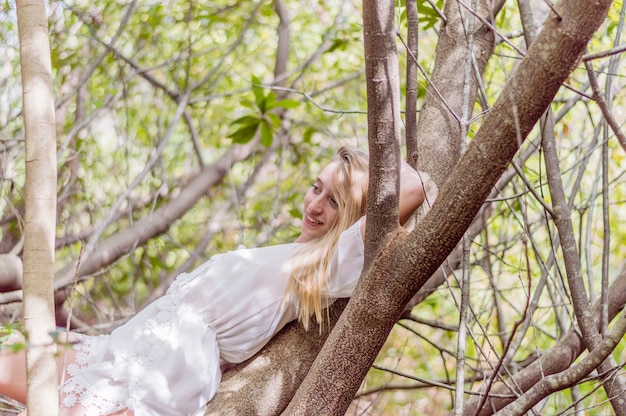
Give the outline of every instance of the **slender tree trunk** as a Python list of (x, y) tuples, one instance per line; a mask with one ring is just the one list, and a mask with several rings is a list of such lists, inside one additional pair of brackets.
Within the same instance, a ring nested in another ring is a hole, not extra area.
[(46, 6), (44, 0), (17, 0), (17, 13), (19, 30), (24, 122), (26, 137), (25, 230), (24, 261), (24, 318), (28, 339), (26, 355), (28, 380), (27, 395), (27, 408), (30, 416), (52, 416), (58, 414), (57, 367), (55, 358), (56, 348), (51, 335), (55, 328), (53, 287), (54, 271), (54, 249), (56, 218), (56, 143), (54, 105), (52, 85), (50, 47), (47, 27)]
[(494, 45), (494, 31), (481, 22), (498, 13), (493, 9), (492, 2), (485, 0), (477, 1), (476, 13), (482, 19), (476, 21), (471, 34), (473, 40), (471, 50), (475, 63), (470, 82), (469, 94), (466, 101), (470, 108), (463, 109), (463, 99), (464, 77), (458, 75), (457, 71), (465, 66), (468, 34), (464, 27), (463, 16), (469, 14), (456, 0), (447, 0), (444, 7), (445, 20), (442, 24), (437, 45), (433, 72), (431, 78), (427, 80), (428, 84), (424, 105), (420, 112), (417, 128), (417, 167), (421, 170), (429, 173), (437, 186), (441, 187), (456, 164), (461, 154), (462, 122), (461, 118), (463, 113), (473, 108), (478, 90), (479, 80), (493, 51)]
[[(363, 0), (363, 24), (368, 101), (368, 142), (370, 154), (370, 174), (368, 198), (364, 274), (366, 274), (375, 257), (399, 229), (398, 214), (398, 202), (400, 151), (400, 104), (399, 71), (396, 47), (396, 32), (393, 1)], [(283, 414), (291, 416), (298, 415), (344, 415), (380, 347), (384, 342), (388, 333), (380, 330), (378, 321), (386, 315), (375, 315), (380, 306), (371, 304), (385, 301), (365, 296), (358, 296), (360, 283), (348, 304), (361, 301), (353, 310), (361, 313), (343, 313), (295, 396)], [(367, 345), (378, 345), (368, 354), (353, 354), (361, 337), (368, 339)]]

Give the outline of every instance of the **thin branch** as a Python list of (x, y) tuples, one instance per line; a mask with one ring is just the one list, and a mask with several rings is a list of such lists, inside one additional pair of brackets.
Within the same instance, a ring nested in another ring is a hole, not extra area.
[(626, 153), (626, 136), (621, 130), (619, 125), (615, 119), (612, 112), (608, 106), (600, 89), (599, 83), (591, 64), (588, 59), (585, 63), (585, 66), (593, 92), (592, 98), (598, 105), (607, 123), (615, 135), (621, 147)]
[[(470, 231), (466, 230), (463, 237), (463, 260), (461, 292), (461, 302), (459, 314), (459, 330), (457, 338), (457, 351), (455, 405), (454, 403), (455, 415), (461, 416), (463, 412), (464, 397), (463, 392), (465, 373), (466, 337), (468, 322), (468, 312), (470, 300), (471, 279), (470, 266), (470, 248), (471, 242)], [(460, 128), (461, 154), (465, 153), (467, 147), (468, 119), (471, 114), (470, 98), (473, 61), (474, 29), (477, 1), (473, 0), (468, 19), (462, 8), (458, 8), (467, 41), (464, 72)]]
[(625, 335), (626, 331), (626, 310), (622, 310), (619, 318), (615, 323), (607, 337), (600, 342), (580, 363), (560, 373), (548, 376), (542, 379), (514, 402), (494, 414), (494, 416), (514, 416), (521, 415), (529, 410), (542, 399), (553, 393), (575, 385), (585, 378), (588, 374), (597, 368), (598, 362), (602, 362), (608, 357)]
[[(581, 263), (573, 231), (571, 216), (571, 211), (564, 195), (563, 187), (556, 150), (551, 113), (549, 111), (542, 124), (542, 130), (544, 134), (544, 148), (546, 160), (546, 166), (550, 193), (554, 202), (553, 217), (561, 239), (563, 257), (574, 310), (585, 344), (589, 350), (598, 346), (601, 338), (593, 321), (593, 315), (585, 289), (581, 269)], [(617, 415), (626, 415), (626, 402), (617, 400), (610, 401)], [(614, 385), (610, 383), (605, 384), (607, 395), (611, 397), (611, 392), (623, 383), (619, 382)], [(603, 363), (598, 363), (601, 370), (605, 371), (610, 364), (608, 361)]]
[(447, 23), (447, 18), (444, 13), (437, 5), (433, 0), (426, 0), (428, 3), (430, 5), (440, 18), (444, 24)]
[[(60, 108), (62, 106), (84, 86), (89, 80), (98, 66), (100, 65), (110, 50), (105, 50), (93, 61), (83, 76), (70, 92), (67, 94), (56, 103), (56, 108)], [(137, 0), (132, 0), (122, 18), (116, 32), (111, 39), (110, 44), (114, 45), (122, 34), (134, 11)], [(64, 5), (70, 9), (83, 23), (88, 24), (87, 19), (76, 9), (67, 3)]]
[(410, 53), (412, 58), (407, 59), (406, 66), (406, 101), (405, 124), (405, 139), (407, 154), (407, 161), (413, 168), (417, 169), (417, 161), (418, 157), (417, 144), (417, 106), (418, 86), (417, 61), (419, 34), (417, 2), (409, 0), (406, 4), (407, 28), (407, 42), (406, 49), (408, 54)]
[(619, 54), (626, 51), (626, 43), (621, 45), (617, 46), (608, 50), (595, 53), (591, 54), (586, 54), (581, 58), (585, 63), (589, 61), (604, 58), (608, 56)]
[[(412, 53), (408, 46), (402, 37), (400, 33), (397, 33), (398, 38), (402, 43), (407, 51), (410, 59), (414, 61), (417, 67), (427, 82), (434, 90), (436, 95), (439, 99), (443, 105), (454, 119), (458, 122), (460, 122), (460, 118), (452, 109), (443, 96), (439, 91), (423, 68), (419, 63), (416, 58)], [(427, 93), (431, 90), (427, 89)]]

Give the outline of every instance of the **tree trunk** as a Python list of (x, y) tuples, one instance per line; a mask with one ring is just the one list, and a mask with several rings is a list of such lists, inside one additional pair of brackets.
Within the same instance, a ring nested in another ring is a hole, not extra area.
[[(352, 297), (312, 368), (285, 414), (344, 414), (352, 397), (406, 304), (454, 248), (475, 217), (496, 182), (511, 161), (522, 142), (548, 107), (556, 93), (578, 61), (592, 35), (605, 18), (611, 0), (592, 1), (578, 0), (574, 1), (562, 1), (555, 5), (555, 12), (547, 20), (542, 31), (510, 79), (463, 156), (443, 187), (435, 204), (410, 235), (397, 234), (376, 258), (357, 286)], [(368, 32), (368, 20), (364, 19), (364, 32)], [(384, 9), (390, 5), (379, 5)]]
[(282, 330), (256, 355), (225, 373), (217, 394), (208, 404), (205, 416), (240, 415), (270, 416), (281, 414), (293, 397), (309, 370), (327, 337), (330, 329), (336, 322), (347, 303), (347, 299), (339, 299), (329, 309), (329, 321), (321, 334), (317, 325), (312, 325), (308, 332), (297, 322), (290, 323)]
[[(381, 259), (375, 255), (401, 230), (398, 219), (398, 205), (400, 150), (400, 96), (398, 58), (395, 45), (396, 33), (393, 1), (380, 2), (373, 0), (364, 0), (363, 5), (363, 25), (368, 101), (368, 139), (370, 158), (370, 168), (365, 249), (364, 276), (370, 267), (378, 267), (372, 261)], [(358, 296), (360, 283), (349, 303), (354, 305), (352, 310), (359, 310), (362, 314), (343, 314), (294, 398), (283, 414), (288, 415), (307, 415), (311, 414), (340, 415), (345, 413), (368, 370), (375, 356), (389, 334), (378, 329), (385, 323), (377, 321), (384, 315), (376, 315), (381, 297)], [(360, 349), (356, 344), (363, 338), (368, 338), (368, 344), (380, 345), (368, 354), (356, 355), (351, 352)], [(376, 280), (375, 274), (369, 279)]]
[(25, 228), (24, 261), (24, 319), (28, 342), (26, 354), (28, 383), (27, 390), (27, 407), (30, 416), (49, 416), (58, 414), (57, 368), (55, 356), (56, 350), (51, 334), (55, 329), (53, 291), (54, 267), (54, 249), (56, 218), (56, 144), (54, 106), (52, 90), (51, 62), (45, 2), (40, 0), (18, 1), (17, 7), (20, 47), (24, 123), (26, 140)]
[[(459, 117), (465, 112), (472, 114), (479, 88), (479, 81), (493, 52), (495, 36), (493, 30), (482, 22), (490, 20), (500, 12), (488, 0), (477, 0), (476, 13), (480, 19), (475, 19), (472, 35), (472, 55), (475, 62), (468, 80), (458, 75), (458, 70), (468, 65), (466, 57), (468, 42), (460, 7), (456, 1), (447, 1), (444, 7), (445, 19), (439, 34), (433, 70), (428, 85), (416, 130), (417, 140), (417, 151), (415, 155), (411, 155), (420, 171), (427, 172), (437, 186), (441, 187), (458, 161), (462, 142), (462, 121)], [(408, 303), (407, 310), (411, 309), (445, 281), (448, 273), (443, 273), (444, 267), (453, 270), (459, 267), (462, 256), (453, 254), (448, 260), (446, 265), (437, 271), (418, 294)], [(427, 192), (427, 200), (423, 210), (427, 210), (437, 197), (431, 198)], [(467, 90), (466, 108), (463, 107), (464, 101), (460, 91)], [(465, 11), (465, 19), (469, 12)], [(409, 126), (407, 122), (407, 135)]]
[[(418, 143), (417, 165), (419, 169), (430, 174), (436, 185), (441, 187), (458, 161), (461, 153), (461, 114), (463, 114), (463, 96), (464, 84), (469, 82), (469, 95), (466, 101), (469, 105), (469, 114), (472, 113), (478, 90), (478, 82), (493, 51), (494, 45), (494, 34), (491, 28), (476, 19), (474, 24), (472, 53), (475, 58), (477, 72), (471, 71), (472, 76), (466, 80), (458, 73), (466, 64), (467, 38), (461, 13), (462, 6), (456, 1), (445, 1), (444, 12), (446, 20), (442, 25), (438, 39), (433, 72), (428, 87), (424, 105), (421, 110), (417, 127)], [(489, 21), (491, 16), (497, 14), (497, 10), (492, 10), (491, 1), (478, 0), (476, 13), (482, 19)], [(469, 14), (468, 10), (463, 10), (465, 16)]]

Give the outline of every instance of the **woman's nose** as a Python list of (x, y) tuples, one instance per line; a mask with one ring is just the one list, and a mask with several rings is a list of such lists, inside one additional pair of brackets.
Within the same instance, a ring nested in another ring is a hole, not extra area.
[(323, 200), (320, 196), (316, 196), (318, 197), (313, 198), (309, 204), (309, 211), (317, 213), (321, 213), (323, 209)]

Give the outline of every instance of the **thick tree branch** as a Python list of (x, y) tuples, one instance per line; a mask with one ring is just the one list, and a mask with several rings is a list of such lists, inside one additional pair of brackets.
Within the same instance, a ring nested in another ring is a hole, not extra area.
[(319, 355), (315, 365), (287, 410), (287, 414), (296, 414), (304, 409), (317, 409), (323, 414), (343, 414), (359, 384), (407, 303), (453, 249), (472, 222), (497, 180), (507, 167), (524, 139), (550, 104), (556, 93), (580, 58), (590, 38), (604, 20), (611, 2), (607, 0), (592, 1), (572, 0), (560, 2), (555, 6), (559, 13), (548, 18), (542, 31), (510, 79), (463, 156), (443, 187), (435, 204), (410, 235), (397, 234), (376, 257), (357, 286), (349, 303)]

